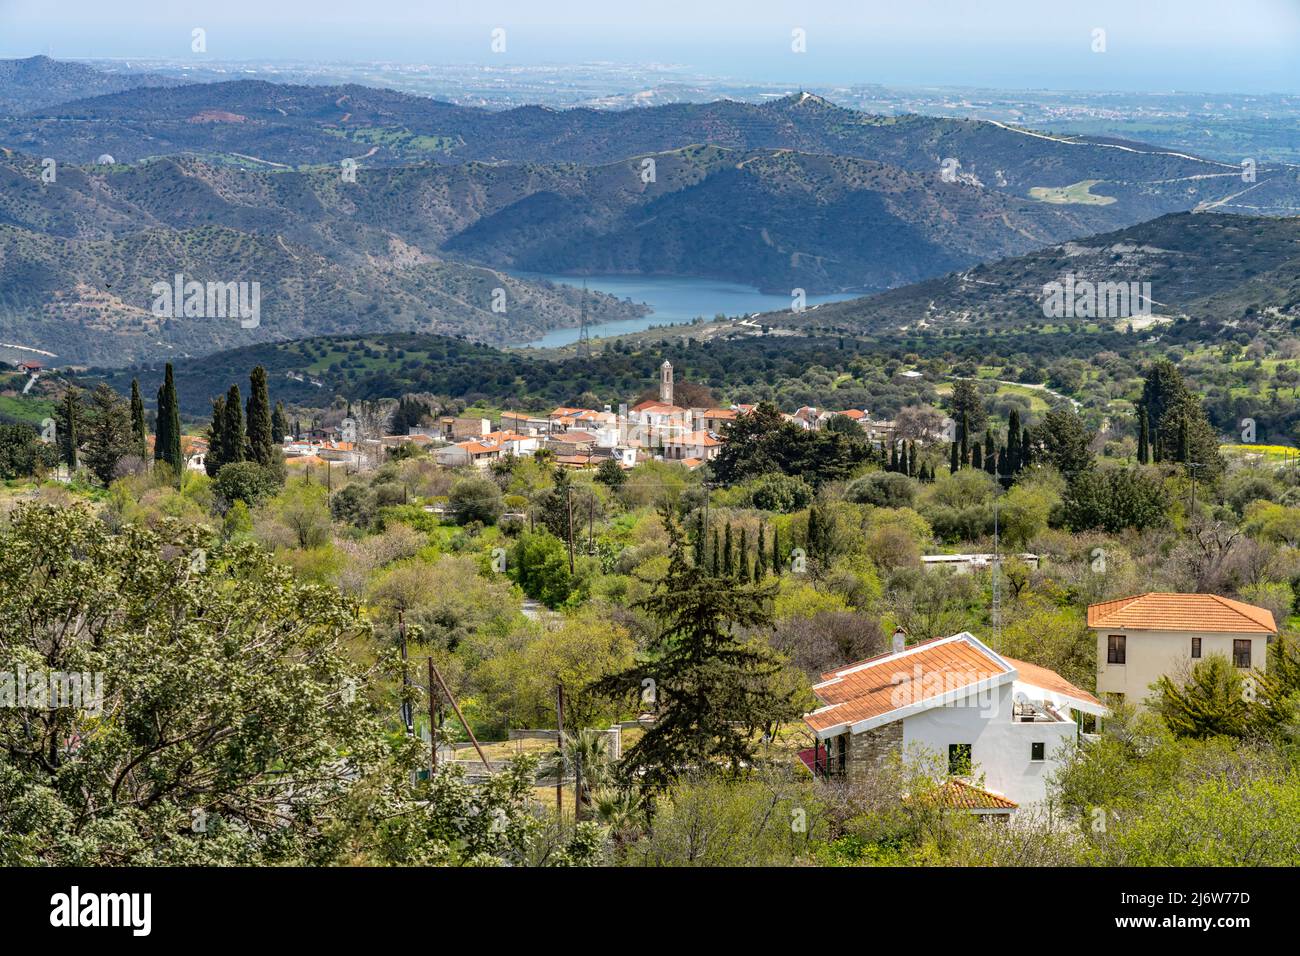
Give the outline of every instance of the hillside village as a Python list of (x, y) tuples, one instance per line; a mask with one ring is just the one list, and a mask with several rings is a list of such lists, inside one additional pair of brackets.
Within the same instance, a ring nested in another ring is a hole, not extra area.
[[(668, 808), (647, 821), (644, 807), (689, 808), (713, 792), (744, 819), (764, 791), (807, 816), (809, 829), (789, 833), (765, 823), (743, 862), (955, 860), (1032, 852), (1042, 863), (1234, 858), (1241, 852), (1286, 859), (1290, 830), (1275, 828), (1262, 844), (1225, 843), (1184, 797), (1232, 740), (1247, 788), (1287, 786), (1290, 717), (1300, 702), (1300, 653), (1295, 642), (1300, 576), (1293, 470), (1224, 457), (1196, 399), (1170, 364), (1148, 369), (1136, 462), (1106, 457), (1068, 401), (1032, 419), (996, 420), (976, 382), (957, 379), (942, 408), (906, 408), (890, 421), (861, 410), (676, 404), (684, 388), (664, 360), (655, 392), (614, 409), (561, 405), (546, 413), (438, 415), (414, 397), (333, 409), (329, 416), (271, 400), (266, 371), (253, 368), (246, 402), (237, 384), (215, 399), (209, 425), (182, 427), (170, 368), (151, 414), (101, 384), (90, 394), (66, 384), (46, 434), (17, 425), (0, 434), (7, 553), (56, 526), (78, 536), (97, 526), (135, 534), (165, 562), (181, 540), (203, 543), (195, 584), (235, 559), (282, 567), (283, 602), (327, 600), (342, 614), (337, 646), (362, 664), (367, 733), (411, 745), (393, 786), (421, 788), (463, 780), (483, 799), (510, 773), (518, 789), (505, 811), (526, 822), (533, 849), (557, 839), (588, 861), (635, 863), (672, 858), (678, 818)], [(1187, 857), (1152, 848), (1150, 827), (1187, 830)], [(672, 688), (700, 684), (729, 703), (699, 710)], [(1135, 802), (1136, 780), (1159, 769), (1158, 799)], [(521, 860), (534, 851), (485, 841), (483, 851)], [(153, 596), (117, 595), (150, 614)], [(1097, 806), (1116, 822), (1095, 830)]]

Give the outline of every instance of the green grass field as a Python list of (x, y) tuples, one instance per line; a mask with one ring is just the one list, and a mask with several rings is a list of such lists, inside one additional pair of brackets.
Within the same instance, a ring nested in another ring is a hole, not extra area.
[(1057, 204), (1108, 205), (1117, 202), (1116, 198), (1091, 193), (1092, 188), (1100, 183), (1100, 180), (1085, 180), (1065, 187), (1032, 187), (1029, 192), (1031, 198), (1048, 203)]

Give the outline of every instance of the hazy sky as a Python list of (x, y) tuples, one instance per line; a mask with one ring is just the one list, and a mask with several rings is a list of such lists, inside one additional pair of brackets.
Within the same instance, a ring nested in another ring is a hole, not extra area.
[[(480, 62), (486, 65), (611, 61), (671, 63), (718, 75), (783, 84), (890, 83), (1105, 89), (1300, 93), (1300, 0), (870, 0), (811, 2), (784, 0), (371, 0), (0, 0), (0, 56), (22, 56), (45, 52), (64, 57), (190, 56), (191, 29), (206, 29), (208, 60), (275, 59), (389, 60), (415, 63)], [(506, 52), (495, 55), (490, 48), (490, 31), (505, 28)], [(791, 30), (806, 30), (807, 53), (791, 51)], [(1105, 30), (1105, 53), (1093, 52), (1095, 28)]]

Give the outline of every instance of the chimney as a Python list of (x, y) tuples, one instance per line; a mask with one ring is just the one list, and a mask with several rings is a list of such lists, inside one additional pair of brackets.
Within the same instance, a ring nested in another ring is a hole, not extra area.
[(893, 632), (892, 639), (892, 644), (893, 652), (896, 653), (903, 651), (905, 649), (906, 639), (905, 631), (900, 627)]

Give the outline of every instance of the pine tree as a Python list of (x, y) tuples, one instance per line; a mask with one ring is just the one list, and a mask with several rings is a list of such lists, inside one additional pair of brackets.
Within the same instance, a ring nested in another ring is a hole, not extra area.
[(669, 542), (669, 569), (650, 596), (635, 605), (660, 625), (644, 659), (625, 671), (600, 679), (592, 689), (605, 696), (642, 695), (647, 685), (656, 688), (657, 718), (620, 762), (619, 775), (653, 792), (669, 788), (684, 773), (726, 772), (734, 776), (755, 763), (758, 731), (770, 732), (799, 713), (792, 693), (780, 687), (780, 659), (771, 651), (741, 636), (770, 626), (775, 584), (755, 585), (703, 574), (686, 560), (686, 540), (670, 507), (661, 512)]
[(130, 410), (130, 418), (132, 438), (131, 453), (142, 460), (147, 456), (148, 446), (147, 439), (148, 435), (145, 417), (145, 410), (140, 392), (138, 379), (133, 378), (131, 387)]
[(247, 406), (247, 415), (248, 459), (266, 467), (272, 467), (277, 464), (274, 448), (275, 441), (273, 435), (271, 410), (265, 369), (259, 365), (253, 369), (250, 375), (250, 395)]
[(129, 406), (110, 386), (101, 382), (93, 392), (87, 430), (87, 448), (85, 458), (87, 466), (103, 484), (108, 485), (116, 476), (116, 469), (122, 458), (130, 451), (133, 439)]

